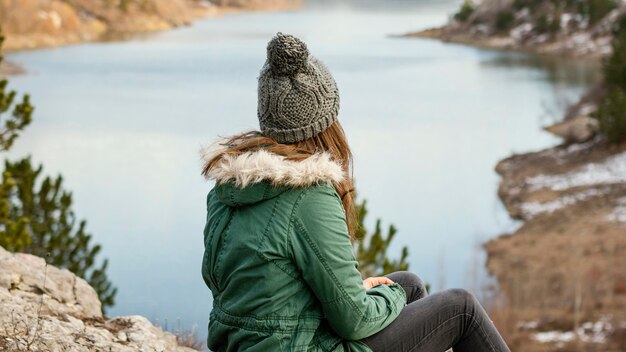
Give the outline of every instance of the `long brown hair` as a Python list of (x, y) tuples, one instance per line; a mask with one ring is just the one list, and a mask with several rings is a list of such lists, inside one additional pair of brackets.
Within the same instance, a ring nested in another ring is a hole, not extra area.
[[(350, 236), (353, 240), (358, 224), (357, 217), (353, 199), (354, 189), (352, 180), (353, 168), (352, 162), (353, 158), (344, 132), (339, 122), (335, 121), (326, 130), (311, 138), (291, 144), (282, 144), (271, 138), (264, 136), (258, 131), (251, 131), (233, 136), (225, 142), (229, 147), (224, 153), (235, 155), (254, 150), (263, 149), (278, 155), (284, 156), (286, 160), (299, 161), (303, 160), (317, 152), (325, 151), (330, 153), (333, 159), (341, 164), (346, 176), (341, 183), (333, 182), (334, 187), (341, 199), (345, 213), (345, 219)], [(214, 167), (222, 155), (217, 155), (205, 163), (202, 174), (208, 176), (210, 170)]]

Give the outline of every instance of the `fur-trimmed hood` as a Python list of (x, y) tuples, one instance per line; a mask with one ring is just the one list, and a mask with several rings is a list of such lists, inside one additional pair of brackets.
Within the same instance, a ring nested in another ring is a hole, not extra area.
[(238, 188), (243, 188), (262, 181), (267, 181), (274, 186), (302, 187), (321, 183), (326, 181), (339, 182), (344, 180), (345, 175), (340, 163), (334, 160), (328, 152), (319, 152), (301, 161), (288, 160), (284, 157), (261, 149), (236, 155), (232, 155), (224, 153), (228, 148), (227, 139), (219, 139), (202, 150), (202, 159), (206, 162), (221, 154), (221, 158), (215, 166), (211, 169), (206, 177), (209, 180), (215, 180), (218, 184), (230, 181)]

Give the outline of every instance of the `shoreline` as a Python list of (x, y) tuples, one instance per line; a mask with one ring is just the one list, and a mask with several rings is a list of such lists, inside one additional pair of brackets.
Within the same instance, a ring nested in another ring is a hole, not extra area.
[[(626, 142), (611, 145), (600, 137), (594, 136), (597, 122), (591, 115), (596, 109), (601, 86), (589, 86), (586, 94), (570, 107), (558, 122), (542, 129), (563, 139), (560, 144), (537, 151), (513, 155), (498, 162), (495, 170), (501, 178), (497, 194), (511, 218), (522, 221), (519, 229), (493, 238), (484, 244), (487, 256), (486, 269), (496, 280), (499, 289), (492, 316), (512, 348), (532, 352), (578, 349), (589, 350), (623, 348), (621, 336), (626, 336), (626, 277), (619, 269), (626, 267), (626, 149)], [(510, 36), (479, 36), (446, 26), (405, 34), (405, 38), (417, 37), (486, 49), (521, 52), (538, 55), (598, 62), (608, 55), (606, 38), (581, 45), (586, 50), (567, 50), (568, 37), (531, 45), (520, 45)], [(601, 333), (604, 338), (593, 338)]]
[[(626, 142), (610, 144), (596, 134), (598, 122), (592, 115), (604, 90), (600, 83), (589, 87), (580, 99), (568, 108), (559, 121), (542, 129), (562, 139), (562, 143), (537, 151), (513, 155), (499, 161), (495, 169), (500, 178), (498, 196), (511, 218), (521, 221), (521, 226), (514, 231), (496, 236), (484, 243), (487, 272), (495, 278), (498, 287), (492, 310), (492, 318), (513, 350), (529, 352), (583, 350), (623, 350), (626, 344), (626, 235)], [(553, 36), (532, 34), (527, 23), (518, 23), (505, 34), (482, 27), (452, 22), (444, 26), (406, 33), (397, 37), (422, 38), (492, 50), (520, 52), (543, 56), (599, 62), (610, 54), (612, 35), (605, 29), (624, 9), (614, 11), (596, 27), (572, 31)]]
[(591, 20), (591, 14), (570, 5), (558, 10), (549, 4), (537, 5), (532, 6), (527, 2), (497, 4), (496, 2), (479, 2), (475, 4), (470, 1), (464, 3), (456, 14), (443, 25), (404, 33), (404, 37), (432, 38), (445, 42), (462, 44), (491, 49), (526, 52), (572, 58), (587, 58), (598, 60), (611, 54), (612, 48), (613, 31), (616, 24), (626, 16), (626, 2), (622, 2), (597, 14)]
[(4, 59), (0, 64), (0, 78), (11, 76), (19, 75), (28, 73), (27, 72), (26, 70), (23, 66)]
[[(583, 143), (563, 144), (538, 151), (508, 157), (498, 163), (496, 170), (501, 177), (498, 195), (511, 217), (522, 221), (521, 227), (512, 233), (502, 234), (484, 244), (487, 254), (487, 269), (498, 281), (500, 298), (505, 303), (494, 310), (494, 315), (512, 344), (529, 352), (574, 348), (579, 341), (587, 350), (596, 350), (600, 346), (609, 350), (623, 347), (617, 337), (626, 335), (626, 277), (622, 270), (626, 265), (626, 157), (626, 142), (611, 145), (597, 137)], [(562, 341), (567, 334), (578, 335), (582, 340)], [(592, 334), (601, 334), (607, 337), (600, 340), (591, 339)], [(588, 331), (584, 326), (596, 326), (598, 331)], [(547, 332), (555, 338), (542, 339)]]
[[(303, 2), (299, 0), (292, 3), (283, 3), (265, 6), (236, 7), (230, 6), (203, 5), (197, 4), (190, 7), (189, 12), (182, 21), (177, 21), (160, 18), (138, 18), (136, 23), (127, 30), (118, 30), (100, 22), (88, 30), (63, 33), (53, 35), (38, 33), (25, 34), (5, 33), (6, 39), (2, 49), (3, 54), (8, 54), (61, 47), (85, 43), (92, 43), (131, 40), (136, 37), (170, 30), (182, 27), (193, 26), (196, 22), (207, 19), (224, 17), (230, 15), (260, 12), (294, 11), (302, 8)], [(9, 75), (15, 71), (4, 68)], [(17, 74), (26, 72), (22, 67)], [(20, 67), (14, 63), (9, 63), (13, 67)]]
[(409, 39), (416, 38), (437, 40), (446, 43), (464, 45), (484, 49), (504, 51), (509, 51), (556, 57), (564, 57), (570, 59), (575, 59), (595, 61), (600, 61), (608, 54), (602, 50), (595, 51), (591, 51), (583, 53), (565, 49), (559, 46), (564, 43), (560, 41), (547, 42), (539, 46), (531, 45), (520, 45), (508, 36), (480, 37), (465, 33), (458, 33), (451, 31), (448, 26), (443, 26), (405, 33), (396, 37)]
[[(5, 29), (3, 33), (6, 37), (2, 47), (3, 53), (12, 53), (59, 47), (76, 44), (103, 41), (110, 35), (119, 37), (154, 33), (192, 24), (201, 19), (213, 16), (217, 12), (215, 8), (191, 2), (185, 2), (184, 13), (177, 13), (167, 17), (157, 14), (137, 12), (129, 13), (117, 11), (113, 14), (106, 13), (112, 18), (105, 19), (103, 15), (90, 17), (85, 20), (78, 15), (82, 10), (78, 8), (67, 7), (60, 9), (50, 7), (49, 12), (42, 10), (39, 16), (47, 27), (45, 31), (40, 29), (25, 33), (18, 33)], [(65, 18), (58, 14), (62, 12)], [(49, 23), (45, 22), (50, 17)]]
[[(184, 27), (192, 26), (199, 21), (246, 13), (257, 13), (287, 11), (295, 11), (301, 9), (303, 5), (302, 1), (298, 0), (291, 4), (282, 4), (266, 6), (239, 7), (225, 6), (198, 6), (192, 10), (194, 16), (187, 21), (177, 24), (165, 21), (165, 25), (130, 31), (105, 30), (96, 34), (90, 33), (71, 33), (59, 36), (51, 36), (38, 34), (20, 35), (5, 33), (6, 37), (11, 39), (5, 42), (1, 49), (2, 54), (10, 54), (57, 48), (88, 43), (101, 43), (133, 40), (140, 37)], [(23, 66), (6, 58), (0, 64), (0, 78), (4, 77), (27, 74), (28, 70)], [(17, 35), (18, 39), (14, 39)]]

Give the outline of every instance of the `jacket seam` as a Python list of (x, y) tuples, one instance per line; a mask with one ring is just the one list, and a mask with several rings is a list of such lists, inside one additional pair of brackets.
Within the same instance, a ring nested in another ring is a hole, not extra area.
[[(267, 262), (276, 266), (280, 270), (290, 277), (297, 279), (294, 273), (290, 273), (287, 269), (275, 261), (270, 259), (262, 253), (261, 248), (266, 242), (272, 223), (274, 222), (279, 202), (277, 197), (277, 199), (275, 199), (272, 207), (272, 211), (269, 219), (264, 231), (263, 232), (262, 237), (257, 247), (256, 254), (263, 260)], [(290, 236), (286, 236), (287, 238)]]
[(274, 260), (271, 260), (262, 254), (259, 253), (259, 256), (264, 260), (270, 264), (274, 265), (275, 266), (280, 270), (291, 278), (299, 280), (299, 278), (293, 273), (289, 272), (287, 268), (282, 265), (278, 263)]
[(219, 225), (221, 221), (225, 214), (223, 214), (223, 213), (219, 215), (215, 221), (215, 222), (212, 227), (213, 228), (209, 230), (209, 234), (214, 234), (214, 233), (216, 229)]
[[(363, 314), (361, 319), (365, 322), (370, 323), (375, 322), (386, 319), (389, 315), (381, 315), (375, 316), (371, 318), (366, 318)], [(334, 299), (330, 301), (325, 302), (325, 304), (331, 305), (335, 305), (344, 300), (349, 300), (349, 297), (348, 297), (341, 296), (336, 299)], [(397, 312), (397, 309), (394, 303), (391, 306), (391, 310), (395, 313)]]
[[(311, 239), (308, 233), (302, 224), (296, 219), (294, 219), (294, 223), (297, 228), (301, 231), (305, 239), (313, 251), (316, 257), (320, 262), (335, 284), (339, 289), (342, 295), (338, 298), (330, 301), (321, 301), (325, 304), (331, 302), (336, 301), (340, 298), (349, 298), (349, 296), (340, 282), (326, 261), (322, 256), (319, 249)], [(348, 304), (356, 311), (361, 318), (363, 318), (364, 314), (356, 305), (352, 300), (348, 300)]]
[(306, 328), (302, 327), (290, 328), (265, 328), (253, 327), (255, 328), (239, 325), (235, 325), (225, 321), (218, 317), (213, 318), (221, 324), (228, 326), (234, 327), (238, 329), (256, 332), (280, 333), (285, 335), (292, 334), (297, 331), (300, 332), (316, 332), (318, 328)]
[[(305, 193), (304, 191), (295, 202), (292, 212), (290, 222), (302, 232), (305, 239), (315, 254), (317, 258), (322, 264), (326, 271), (340, 290), (342, 296), (329, 301), (321, 302), (325, 304), (335, 304), (341, 300), (346, 300), (351, 307), (357, 312), (361, 320), (367, 323), (376, 322), (381, 320), (387, 318), (388, 314), (383, 314), (369, 318), (368, 319), (365, 315), (356, 305), (345, 290), (344, 286), (339, 281), (335, 274), (330, 268), (328, 264), (319, 251), (319, 249), (312, 240), (303, 224), (295, 216), (295, 212), (301, 201), (304, 197)], [(391, 302), (391, 309), (393, 313), (397, 313), (397, 308), (395, 302)]]
[[(236, 211), (236, 209), (234, 209), (230, 219), (226, 227), (223, 232), (224, 235), (222, 240), (223, 242), (222, 248), (219, 253), (214, 267), (214, 274), (216, 277), (216, 281), (218, 282), (220, 281), (218, 275), (220, 266), (223, 256), (224, 252), (224, 248), (226, 245), (229, 235), (229, 231), (233, 221), (232, 221), (235, 215)], [(222, 291), (221, 288), (217, 288), (221, 291)]]
[(260, 317), (254, 314), (237, 314), (231, 312), (219, 305), (215, 305), (213, 308), (219, 309), (214, 313), (217, 319), (217, 314), (223, 313), (224, 314), (236, 318), (252, 318), (258, 320), (278, 320), (291, 321), (295, 321), (304, 320), (300, 318), (303, 318), (306, 320), (310, 319), (315, 320), (319, 320), (323, 318), (318, 315), (312, 315), (306, 314), (295, 317), (278, 316), (272, 317)]
[[(211, 238), (215, 235), (215, 231), (220, 224), (225, 215), (226, 214), (222, 213), (217, 218), (211, 229), (210, 228), (208, 233)], [(207, 277), (211, 283), (216, 289), (216, 290), (221, 291), (217, 284), (217, 279), (213, 278), (214, 274), (216, 277), (217, 271), (207, 273)], [(212, 253), (213, 247), (213, 241), (209, 239), (208, 244), (205, 239), (205, 252), (204, 256), (208, 258), (208, 253)], [(226, 228), (227, 230), (230, 226), (230, 222)], [(219, 253), (218, 258), (219, 260)]]
[(262, 199), (266, 199), (269, 194), (270, 189), (271, 185), (268, 183), (266, 183), (264, 191), (262, 197)]
[[(307, 194), (311, 188), (309, 187), (305, 187), (295, 200), (289, 217), (287, 229), (287, 244), (291, 251), (292, 259), (293, 257), (292, 236), (290, 235), (295, 217), (295, 214), (302, 200)], [(322, 185), (326, 186), (330, 184), (327, 182)]]
[(292, 244), (291, 235), (290, 237), (291, 230), (293, 226), (293, 221), (295, 217), (295, 214), (299, 206), (300, 202), (308, 192), (309, 188), (305, 188), (298, 196), (294, 202), (294, 204), (291, 211), (288, 222), (287, 231), (286, 236), (287, 234), (287, 244), (289, 247), (291, 251), (292, 256), (293, 258)]
[[(330, 269), (326, 261), (322, 258), (318, 248), (313, 242), (308, 234), (308, 232), (296, 217), (295, 214), (299, 206), (301, 201), (308, 192), (309, 188), (306, 188), (299, 196), (296, 200), (290, 216), (288, 232), (291, 226), (298, 227), (298, 230), (302, 231), (306, 241), (311, 247), (319, 261), (320, 261), (325, 269), (330, 275), (333, 281), (339, 288), (344, 298), (348, 296), (343, 286), (336, 277), (334, 273)], [(358, 308), (355, 303), (349, 300), (349, 304), (356, 310), (362, 319), (364, 315)], [(329, 302), (341, 300), (341, 297), (339, 297)], [(293, 249), (290, 244), (290, 248), (292, 251), (292, 257), (293, 255)], [(321, 302), (324, 303), (329, 303), (327, 302)]]

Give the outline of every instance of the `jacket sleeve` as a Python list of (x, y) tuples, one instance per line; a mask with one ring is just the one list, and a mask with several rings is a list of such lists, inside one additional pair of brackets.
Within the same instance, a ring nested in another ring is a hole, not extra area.
[(302, 276), (320, 302), (329, 324), (338, 335), (347, 340), (358, 340), (372, 335), (389, 325), (399, 314), (406, 302), (406, 293), (399, 284), (379, 285), (368, 290), (363, 287), (363, 281), (360, 275), (345, 221), (345, 213), (339, 197), (332, 186), (318, 186), (304, 192), (295, 207), (291, 219), (294, 231), (291, 243), (293, 259)]

